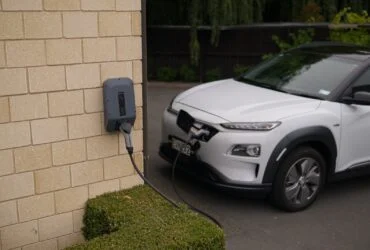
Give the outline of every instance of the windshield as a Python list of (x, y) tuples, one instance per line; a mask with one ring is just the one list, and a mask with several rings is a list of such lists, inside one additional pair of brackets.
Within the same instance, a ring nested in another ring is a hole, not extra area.
[(295, 51), (279, 55), (268, 61), (261, 64), (242, 75), (238, 80), (243, 82), (292, 94), (321, 99), (325, 99), (358, 65), (352, 61), (330, 55), (317, 54), (311, 53), (306, 53), (299, 51)]

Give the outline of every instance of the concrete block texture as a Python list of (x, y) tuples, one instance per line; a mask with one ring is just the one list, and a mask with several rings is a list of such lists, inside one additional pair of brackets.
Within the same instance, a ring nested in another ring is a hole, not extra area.
[(81, 63), (82, 61), (82, 39), (53, 39), (51, 40), (46, 40), (46, 47), (47, 65), (57, 65)]
[(69, 138), (71, 139), (82, 138), (101, 135), (101, 117), (100, 113), (91, 113), (93, 114), (88, 114), (73, 116), (68, 117), (69, 131)]
[(41, 94), (36, 94), (26, 95), (14, 96), (10, 97), (10, 112), (12, 121), (17, 121), (30, 120), (42, 118), (47, 118), (48, 116), (47, 93), (43, 93)]
[(11, 95), (23, 94), (27, 93), (28, 89), (27, 88), (27, 78), (26, 69), (20, 68), (16, 68), (14, 69), (0, 69), (0, 96)]
[(0, 42), (0, 68), (2, 68), (6, 66), (5, 55), (5, 43), (1, 41)]
[(62, 18), (60, 13), (52, 12), (41, 12), (43, 13), (35, 12), (29, 12), (23, 14), (24, 22), (25, 38), (58, 38), (62, 37)]
[(67, 122), (67, 118), (65, 117), (61, 117), (59, 118), (51, 118), (31, 121), (31, 125), (32, 135), (33, 144), (40, 144), (59, 141), (66, 140), (68, 137)]
[(100, 13), (99, 14), (99, 35), (102, 36), (128, 36), (132, 34), (132, 26), (131, 13), (129, 12), (102, 12)]
[(51, 145), (49, 144), (44, 144), (37, 146), (32, 146), (22, 147), (14, 149), (14, 153), (15, 169), (17, 173), (31, 171), (39, 169), (48, 168), (52, 166), (52, 162)]
[(110, 180), (92, 184), (89, 185), (89, 198), (93, 198), (99, 195), (110, 192), (118, 191), (120, 188), (119, 178), (114, 180)]
[(11, 150), (0, 150), (0, 167), (1, 165), (0, 172), (0, 176), (6, 175), (14, 173), (14, 168), (13, 151)]
[(104, 158), (116, 155), (118, 155), (118, 135), (116, 134), (111, 134), (109, 135), (105, 135), (96, 137), (88, 138), (87, 139), (87, 156), (89, 160), (95, 159)]
[(65, 37), (69, 38), (92, 37), (97, 37), (98, 33), (98, 17), (97, 13), (79, 12), (64, 12), (63, 15), (63, 33)]
[(121, 11), (140, 11), (141, 9), (141, 0), (116, 0), (116, 10)]
[(44, 6), (45, 10), (56, 10), (61, 11), (76, 10), (80, 10), (81, 7), (80, 0), (44, 0)]
[(123, 140), (119, 133), (106, 133), (103, 123), (103, 82), (109, 78), (126, 77), (133, 79), (135, 86), (135, 93), (137, 118), (133, 133), (135, 152), (134, 156), (140, 169), (143, 169), (143, 141), (142, 58), (142, 23), (141, 0), (0, 0), (0, 250), (9, 249), (33, 250), (38, 249), (62, 249), (84, 240), (81, 231), (83, 224), (84, 205), (87, 200), (103, 193), (115, 191), (142, 183), (135, 173), (126, 151), (122, 144)]
[(81, 0), (81, 6), (82, 10), (94, 11), (111, 10), (115, 10), (115, 0), (103, 0), (105, 1), (99, 0)]
[(44, 66), (42, 67), (36, 67), (28, 68), (28, 74), (29, 88), (31, 93), (42, 92), (60, 91), (66, 89), (65, 68), (64, 66)]
[(98, 182), (103, 180), (104, 173), (103, 168), (103, 160), (101, 159), (102, 160), (87, 161), (80, 163), (72, 164), (71, 167), (71, 177), (72, 185), (73, 187)]
[(70, 177), (70, 171), (69, 166), (63, 166), (61, 167), (57, 167), (49, 168), (44, 170), (40, 170), (35, 172), (35, 189), (37, 194), (44, 193), (59, 190), (68, 188), (71, 186)]
[(18, 200), (18, 208), (19, 220), (22, 222), (36, 219), (52, 215), (55, 213), (55, 206), (54, 195), (51, 193), (47, 193), (49, 194), (38, 195)]
[(12, 11), (39, 11), (43, 9), (42, 2), (42, 0), (2, 0), (2, 6), (3, 10)]
[(56, 211), (58, 213), (68, 212), (71, 211), (84, 208), (85, 202), (87, 201), (88, 197), (88, 186), (80, 186), (82, 187), (78, 187), (62, 190), (55, 193)]
[(99, 64), (80, 64), (78, 65), (66, 66), (67, 88), (70, 89), (83, 89), (100, 87), (101, 86)]
[(4, 250), (16, 248), (25, 245), (37, 242), (39, 237), (38, 224), (36, 220), (32, 221), (17, 224), (1, 228), (0, 231), (2, 247)]
[(22, 250), (43, 250), (41, 249), (50, 250), (56, 250), (58, 249), (58, 245), (57, 239), (52, 239), (50, 240), (43, 241), (36, 243), (32, 244), (22, 247)]
[(29, 121), (24, 121), (26, 122), (17, 122), (0, 124), (0, 150), (5, 149), (24, 146), (32, 144), (31, 143), (31, 139)]
[(86, 38), (88, 39), (83, 39), (83, 48), (84, 62), (96, 62), (115, 61), (116, 59), (116, 52), (115, 39), (113, 38)]
[(13, 200), (11, 201), (1, 202), (0, 205), (0, 227), (6, 226), (8, 225), (15, 224), (18, 222), (17, 213), (17, 205), (15, 200)]
[(0, 40), (9, 39), (20, 39), (24, 37), (23, 28), (22, 13), (5, 12), (1, 12), (0, 15)]
[(69, 91), (49, 93), (48, 96), (49, 104), (50, 116), (63, 116), (77, 114), (82, 114), (84, 111), (83, 97), (83, 93), (82, 89), (77, 91)]
[(52, 145), (53, 164), (56, 165), (64, 165), (79, 162), (85, 161), (86, 159), (86, 146), (85, 139), (80, 139), (76, 140), (72, 140), (54, 143)]
[(28, 172), (26, 173), (9, 175), (1, 177), (0, 178), (0, 201), (4, 201), (27, 196), (33, 195), (35, 194), (34, 181), (34, 176), (32, 172)]
[(46, 65), (46, 61), (45, 42), (44, 40), (23, 40), (19, 41), (7, 41), (5, 45), (6, 45), (6, 54), (7, 66), (12, 67), (20, 67), (35, 66), (39, 66)]
[(5, 123), (10, 121), (10, 115), (9, 102), (9, 98), (5, 97), (0, 97), (0, 123)]
[(73, 233), (73, 225), (72, 212), (68, 212), (70, 213), (65, 213), (51, 216), (49, 217), (43, 218), (38, 221), (39, 225), (39, 236), (41, 241), (50, 239), (69, 234)]

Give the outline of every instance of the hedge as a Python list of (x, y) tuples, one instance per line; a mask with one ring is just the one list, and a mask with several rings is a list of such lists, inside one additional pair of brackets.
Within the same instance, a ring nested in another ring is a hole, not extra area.
[(102, 195), (87, 202), (84, 218), (84, 225), (83, 231), (85, 238), (89, 241), (72, 247), (68, 250), (97, 249), (216, 249), (225, 249), (225, 242), (223, 230), (209, 220), (190, 210), (184, 206), (178, 209), (174, 207), (151, 189), (145, 185), (141, 185), (131, 189)]

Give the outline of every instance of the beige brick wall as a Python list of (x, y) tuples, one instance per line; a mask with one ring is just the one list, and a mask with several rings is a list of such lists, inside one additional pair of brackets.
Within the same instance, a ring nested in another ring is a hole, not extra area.
[(137, 109), (137, 121), (134, 127), (133, 140), (135, 147), (135, 158), (139, 167), (143, 170), (142, 73), (142, 53), (141, 0), (0, 0), (0, 246), (0, 250), (13, 249), (31, 250), (44, 249), (62, 249), (84, 240), (82, 234), (84, 207), (87, 200), (101, 194), (131, 187), (142, 182), (134, 170), (123, 144), (123, 138), (117, 133), (106, 133), (103, 123), (103, 83), (106, 79), (114, 77), (128, 77), (134, 80)]

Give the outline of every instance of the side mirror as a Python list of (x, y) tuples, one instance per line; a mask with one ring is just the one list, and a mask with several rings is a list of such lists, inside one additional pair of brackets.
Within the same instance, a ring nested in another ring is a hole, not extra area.
[(359, 91), (354, 93), (353, 97), (343, 97), (342, 99), (343, 103), (348, 104), (355, 104), (366, 105), (370, 105), (370, 93), (368, 92), (363, 91)]

